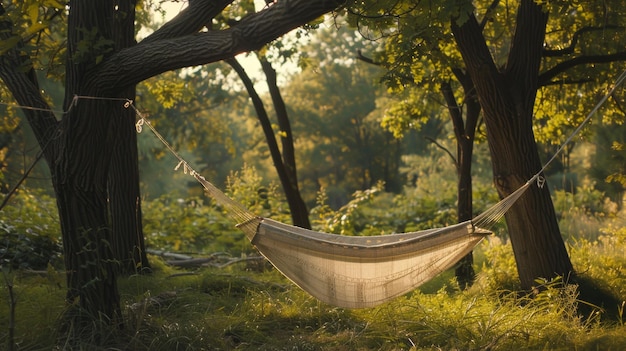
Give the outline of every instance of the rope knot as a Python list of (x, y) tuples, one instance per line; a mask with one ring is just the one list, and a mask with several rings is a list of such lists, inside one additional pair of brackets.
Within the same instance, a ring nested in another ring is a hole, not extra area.
[(544, 176), (538, 176), (536, 181), (539, 189), (543, 189), (544, 186), (546, 182), (546, 180)]

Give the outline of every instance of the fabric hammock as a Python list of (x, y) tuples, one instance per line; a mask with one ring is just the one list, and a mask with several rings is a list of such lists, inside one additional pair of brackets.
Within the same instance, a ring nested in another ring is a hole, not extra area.
[(169, 144), (156, 130), (147, 119), (136, 110), (140, 118), (137, 124), (137, 131), (141, 132), (143, 125), (147, 125), (156, 136), (179, 160), (176, 170), (183, 167), (185, 173), (192, 175), (219, 204), (225, 207), (227, 213), (238, 223), (237, 227), (244, 232), (250, 241), (268, 261), (286, 277), (309, 294), (328, 304), (345, 308), (362, 308), (373, 307), (409, 292), (451, 267), (467, 254), (486, 236), (493, 233), (484, 228), (500, 219), (536, 178), (536, 176), (515, 192), (472, 220), (446, 227), (406, 233), (371, 236), (348, 236), (323, 233), (305, 229), (257, 216), (229, 197), (193, 169)]
[(364, 308), (376, 306), (408, 292), (453, 266), (468, 253), (486, 236), (492, 234), (486, 227), (498, 221), (510, 207), (539, 176), (539, 173), (516, 191), (472, 220), (446, 227), (406, 233), (371, 236), (347, 236), (323, 233), (305, 229), (257, 216), (229, 197), (193, 169), (167, 142), (141, 113), (135, 109), (140, 118), (136, 126), (139, 133), (146, 124), (155, 135), (180, 161), (175, 170), (183, 167), (185, 173), (192, 175), (219, 204), (225, 207), (227, 213), (238, 223), (237, 227), (244, 232), (250, 241), (268, 261), (286, 277), (298, 286), (321, 301), (338, 307), (351, 308)]
[(256, 233), (252, 234), (252, 244), (284, 275), (304, 290), (321, 301), (335, 306), (349, 308), (362, 308), (375, 306), (408, 292), (454, 265), (474, 247), (489, 231), (476, 228), (469, 222), (443, 228), (409, 233), (362, 237), (325, 234), (288, 225), (268, 219), (259, 218)]
[(363, 308), (375, 306), (407, 293), (451, 267), (467, 254), (486, 236), (493, 232), (479, 227), (475, 223), (485, 225), (492, 224), (499, 219), (532, 182), (527, 183), (517, 191), (473, 220), (445, 227), (406, 233), (370, 236), (350, 236), (322, 233), (286, 224), (273, 220), (256, 216), (228, 197), (200, 175), (192, 171), (190, 172), (216, 201), (226, 207), (228, 212), (240, 223), (236, 226), (244, 232), (250, 241), (268, 261), (286, 277), (302, 289), (323, 302), (339, 307), (350, 308)]

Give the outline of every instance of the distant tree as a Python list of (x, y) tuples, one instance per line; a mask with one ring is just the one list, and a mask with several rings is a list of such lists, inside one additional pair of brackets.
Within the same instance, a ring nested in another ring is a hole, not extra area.
[(273, 163), (290, 208), (293, 224), (300, 227), (310, 229), (311, 225), (309, 220), (307, 207), (300, 193), (298, 182), (292, 131), (284, 101), (276, 82), (276, 72), (264, 56), (259, 58), (268, 84), (273, 104), (277, 117), (279, 130), (278, 134), (281, 141), (282, 148), (279, 146), (273, 126), (263, 101), (256, 89), (252, 80), (241, 64), (234, 58), (225, 61), (231, 65), (242, 81), (252, 101), (258, 119), (263, 130)]
[[(400, 67), (402, 65), (411, 66), (415, 64), (412, 60), (398, 64), (397, 55), (404, 56), (402, 40), (391, 37), (383, 52), (377, 52), (377, 61), (358, 52), (357, 58), (369, 63), (384, 67), (388, 70), (384, 79), (391, 88), (393, 98), (382, 122), (383, 127), (390, 130), (397, 137), (403, 136), (408, 130), (421, 128), (432, 120), (428, 115), (439, 115), (438, 109), (443, 109), (452, 123), (457, 153), (452, 153), (435, 140), (433, 135), (426, 137), (451, 156), (457, 172), (457, 218), (460, 223), (473, 218), (472, 191), (472, 159), (475, 136), (481, 109), (471, 79), (464, 71), (459, 61), (459, 67), (445, 68), (451, 70), (453, 74), (449, 76), (436, 70), (437, 65), (420, 62), (425, 71), (417, 73), (400, 73), (402, 78), (395, 76), (400, 71), (409, 67)], [(460, 287), (464, 289), (472, 284), (475, 278), (473, 266), (473, 253), (471, 252), (458, 262), (455, 269), (455, 274)], [(462, 92), (458, 98), (455, 90)], [(398, 84), (398, 78), (402, 83)]]
[[(245, 93), (235, 92), (228, 65), (220, 62), (204, 66), (197, 67), (190, 71), (184, 70), (170, 71), (144, 81), (138, 85), (138, 97), (136, 103), (173, 147), (204, 176), (216, 184), (224, 184), (231, 170), (242, 168), (243, 162), (237, 151), (245, 149), (247, 132), (243, 130), (241, 118), (235, 118), (233, 113), (242, 109), (247, 100)], [(141, 153), (140, 158), (140, 167), (144, 175), (142, 185), (145, 197), (152, 198), (160, 196), (167, 192), (175, 192), (182, 194), (200, 195), (204, 189), (195, 180), (177, 172), (172, 172), (171, 162), (175, 160), (157, 139), (148, 137), (139, 139)]]
[(590, 175), (596, 182), (596, 187), (607, 194), (611, 200), (617, 204), (618, 209), (622, 209), (624, 205), (624, 197), (626, 194), (626, 126), (622, 123), (609, 123), (606, 125), (597, 125), (593, 140), (595, 148), (594, 156), (591, 161)]
[(354, 56), (355, 49), (365, 44), (354, 41), (354, 33), (348, 33), (345, 29), (319, 30), (310, 43), (302, 49), (303, 56), (300, 60), (304, 68), (300, 73), (296, 74), (285, 88), (285, 97), (293, 119), (293, 128), (300, 166), (300, 179), (307, 194), (315, 193), (320, 187), (325, 187), (331, 206), (338, 207), (346, 203), (351, 192), (372, 187), (379, 181), (383, 181), (387, 191), (398, 191), (402, 185), (398, 171), (403, 142), (394, 138), (390, 132), (381, 130), (380, 125), (386, 101), (385, 93), (378, 83), (381, 72), (379, 68), (356, 60)]

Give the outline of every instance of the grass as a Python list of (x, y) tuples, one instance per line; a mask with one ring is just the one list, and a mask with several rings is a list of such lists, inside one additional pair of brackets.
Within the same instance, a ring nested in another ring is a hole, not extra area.
[[(480, 247), (477, 257), (486, 257), (476, 265), (479, 275), (476, 285), (466, 291), (457, 291), (450, 271), (412, 293), (375, 308), (358, 310), (346, 310), (322, 304), (294, 286), (274, 270), (250, 271), (243, 266), (231, 266), (225, 269), (204, 269), (193, 272), (176, 270), (163, 264), (159, 258), (153, 257), (154, 274), (146, 276), (133, 276), (120, 279), (125, 325), (122, 331), (112, 331), (105, 345), (94, 345), (89, 338), (75, 349), (99, 350), (390, 350), (626, 350), (626, 327), (622, 306), (604, 306), (615, 311), (613, 319), (602, 318), (608, 314), (595, 307), (590, 314), (581, 314), (579, 293), (575, 285), (563, 286), (557, 282), (544, 282), (546, 288), (534, 296), (524, 296), (515, 291), (515, 269), (510, 262), (510, 249), (507, 245), (486, 243)], [(15, 341), (19, 350), (49, 350), (64, 343), (56, 329), (61, 315), (65, 311), (63, 276), (50, 269), (47, 274), (36, 276), (17, 271), (4, 273), (7, 281), (12, 282), (16, 300), (16, 318)], [(609, 289), (623, 300), (626, 296), (626, 284), (624, 247), (610, 243), (581, 241), (572, 245), (570, 251), (577, 270)], [(7, 345), (9, 306), (7, 290), (5, 285), (0, 291), (0, 348)]]

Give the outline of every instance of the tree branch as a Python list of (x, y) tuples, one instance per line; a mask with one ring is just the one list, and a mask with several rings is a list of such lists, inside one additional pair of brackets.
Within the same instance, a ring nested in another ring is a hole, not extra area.
[(454, 164), (458, 171), (458, 163), (456, 157), (444, 146), (439, 143), (433, 138), (427, 136), (427, 137), (424, 138), (428, 140), (431, 142), (446, 153), (452, 160)]
[(196, 33), (209, 23), (215, 17), (222, 12), (224, 8), (234, 1), (232, 0), (195, 0), (189, 2), (189, 6), (184, 9), (177, 15), (143, 40), (138, 44), (143, 45), (160, 40), (176, 38)]
[(593, 79), (588, 78), (585, 78), (581, 79), (568, 79), (552, 80), (539, 85), (540, 87), (547, 86), (552, 86), (556, 85), (560, 86), (567, 85), (578, 85), (593, 82)]
[(474, 14), (469, 12), (469, 19), (463, 24), (459, 26), (454, 18), (451, 21), (451, 26), (454, 37), (465, 64), (466, 70), (474, 85), (471, 91), (479, 96), (494, 98), (485, 98), (480, 101), (480, 105), (486, 112), (484, 116), (487, 119), (491, 119), (495, 125), (499, 123), (497, 116), (489, 115), (488, 111), (494, 111), (498, 110), (498, 102), (496, 98), (491, 92), (495, 91), (501, 94), (509, 94), (508, 86), (495, 64), (488, 48), (481, 30)]
[(563, 56), (573, 54), (578, 41), (583, 34), (595, 31), (601, 31), (609, 29), (616, 29), (614, 30), (624, 29), (624, 26), (612, 25), (604, 25), (606, 26), (596, 27), (589, 26), (583, 27), (578, 30), (573, 34), (572, 39), (570, 43), (566, 48), (560, 49), (553, 49), (555, 50), (547, 49), (543, 49), (543, 57), (548, 57)]
[(543, 46), (545, 39), (545, 32), (548, 19), (548, 14), (544, 11), (543, 7), (532, 0), (522, 0), (518, 9), (516, 28), (508, 58), (506, 69), (506, 74), (508, 82), (516, 82), (510, 87), (518, 90), (513, 95), (518, 102), (515, 104), (520, 107), (525, 111), (532, 111), (535, 101), (535, 94), (528, 94), (526, 93), (536, 91), (538, 85), (537, 78), (540, 68)]
[(564, 72), (576, 66), (590, 64), (607, 63), (626, 60), (626, 51), (605, 55), (585, 55), (561, 62), (550, 69), (539, 75), (539, 80), (538, 82), (539, 86), (545, 86), (550, 84), (551, 80), (559, 74)]
[[(55, 159), (56, 149), (52, 147), (43, 147), (43, 145), (48, 145), (55, 134), (58, 126), (58, 122), (53, 112), (50, 111), (50, 106), (44, 99), (40, 93), (34, 71), (28, 62), (28, 58), (20, 52), (21, 43), (18, 43), (4, 52), (0, 57), (0, 77), (3, 81), (19, 105), (31, 107), (22, 110), (32, 128), (39, 145), (41, 145), (45, 159), (49, 163)], [(0, 23), (0, 40), (7, 40), (14, 35), (12, 30), (13, 24), (7, 20), (2, 20)], [(0, 3), (0, 16), (5, 13), (4, 7)]]
[[(464, 128), (464, 124), (462, 116), (462, 109), (459, 105), (456, 99), (452, 90), (451, 85), (449, 81), (444, 81), (441, 85), (441, 92), (446, 102), (446, 107), (450, 115), (454, 128), (454, 132), (457, 140), (463, 139)], [(457, 167), (458, 172), (458, 165), (455, 159), (455, 164)]]
[(374, 61), (374, 59), (367, 57), (363, 55), (361, 50), (359, 49), (358, 48), (356, 58), (366, 63), (378, 66), (379, 66), (383, 65), (379, 62)]
[(137, 83), (158, 74), (171, 70), (214, 62), (229, 58), (241, 53), (258, 49), (267, 43), (298, 27), (319, 17), (337, 8), (344, 0), (324, 0), (320, 1), (298, 0), (279, 1), (261, 11), (246, 17), (233, 27), (225, 30), (203, 32), (172, 39), (157, 40), (122, 50), (104, 61), (97, 69), (88, 85), (103, 93), (111, 93), (124, 86)]
[(484, 16), (479, 25), (482, 31), (486, 25), (488, 21), (490, 16), (495, 10), (500, 1), (501, 0), (493, 0), (492, 2), (485, 12)]

